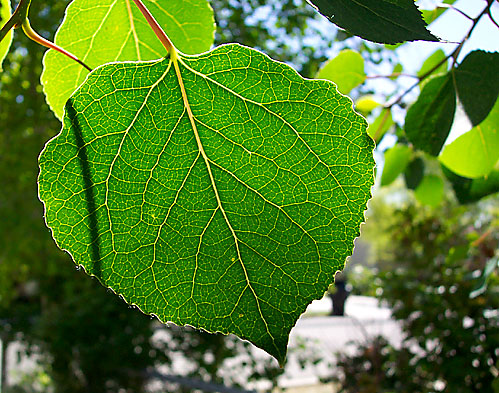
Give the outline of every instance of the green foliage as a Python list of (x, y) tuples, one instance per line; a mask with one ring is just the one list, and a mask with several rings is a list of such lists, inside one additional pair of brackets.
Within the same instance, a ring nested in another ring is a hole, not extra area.
[(407, 189), (415, 190), (420, 183), (424, 176), (424, 161), (421, 157), (417, 157), (410, 161), (406, 168), (404, 172), (404, 177)]
[(425, 60), (420, 70), (418, 71), (417, 76), (421, 78), (426, 74), (430, 72), (436, 75), (446, 73), (447, 67), (446, 56), (442, 49), (439, 49), (436, 51)]
[(381, 179), (381, 186), (387, 185), (391, 183), (404, 171), (410, 160), (412, 156), (412, 150), (407, 145), (397, 144), (391, 148), (386, 151), (384, 156), (385, 160), (384, 166)]
[[(352, 357), (340, 356), (336, 375), (342, 386), (342, 392), (432, 392), (437, 390), (447, 392), (493, 392), (494, 368), (497, 361), (499, 337), (499, 320), (495, 311), (499, 306), (499, 279), (496, 256), (498, 239), (497, 204), (492, 203), (487, 207), (481, 209), (481, 220), (476, 220), (476, 212), (446, 205), (436, 213), (411, 205), (392, 211), (388, 209), (379, 209), (374, 222), (368, 221), (367, 226), (374, 225), (376, 232), (382, 231), (389, 235), (389, 241), (384, 243), (382, 253), (376, 256), (381, 270), (374, 282), (381, 299), (392, 308), (393, 317), (401, 323), (406, 338), (397, 350), (380, 338), (373, 338), (358, 347), (357, 353)], [(482, 290), (479, 295), (471, 296), (482, 281), (483, 272), (488, 274), (489, 285)], [(379, 241), (377, 237), (370, 240), (375, 243)]]
[(405, 132), (408, 138), (416, 148), (435, 156), (438, 155), (450, 131), (453, 121), (456, 104), (456, 97), (451, 77), (447, 75), (445, 76), (435, 77), (426, 84), (416, 102), (408, 109), (405, 121)]
[[(167, 52), (146, 22), (140, 12), (131, 0), (118, 1), (102, 0), (97, 4), (92, 0), (74, 0), (67, 9), (65, 19), (57, 31), (55, 43), (70, 51), (91, 67), (95, 68), (109, 62), (120, 61), (153, 60), (164, 57)], [(145, 0), (147, 6), (182, 52), (192, 54), (209, 50), (213, 42), (214, 28), (213, 13), (207, 0), (185, 0), (181, 2), (160, 2)], [(41, 78), (48, 103), (58, 118), (62, 119), (64, 105), (73, 92), (86, 78), (88, 71), (69, 58), (54, 50), (49, 50), (44, 59), (44, 68)]]
[(490, 53), (483, 51), (477, 50), (468, 54), (455, 70), (453, 70), (456, 85), (456, 89), (459, 99), (463, 106), (466, 113), (473, 125), (479, 125), (487, 116), (497, 100), (499, 92), (499, 79), (498, 75), (499, 65), (499, 53), (495, 52)]
[(418, 200), (424, 205), (435, 207), (439, 205), (443, 198), (444, 194), (444, 184), (442, 178), (436, 175), (426, 175), (421, 181), (415, 189), (415, 195)]
[(461, 176), (474, 179), (483, 177), (488, 175), (494, 167), (499, 158), (499, 134), (498, 130), (499, 118), (499, 99), (485, 120), (467, 132), (445, 147), (439, 157), (440, 162), (453, 172)]
[[(350, 101), (339, 96), (330, 83), (304, 81), (288, 68), (248, 49), (227, 46), (197, 57), (179, 56), (174, 50), (166, 60), (100, 66), (111, 61), (155, 60), (167, 54), (130, 0), (118, 2), (74, 0), (55, 41), (99, 69), (90, 75), (81, 67), (50, 50), (45, 59), (44, 83), (48, 101), (60, 118), (65, 102), (88, 75), (88, 80), (70, 101), (62, 135), (51, 142), (42, 157), (41, 195), (47, 204), (47, 216), (58, 241), (87, 271), (143, 309), (165, 320), (196, 324), (212, 331), (235, 332), (265, 348), (283, 361), (288, 333), (306, 304), (319, 296), (349, 253), (362, 216), (372, 179), (371, 143), (365, 133), (363, 121), (353, 113)], [(402, 172), (419, 201), (434, 207), (440, 206), (445, 187), (440, 172), (446, 176), (460, 202), (469, 203), (499, 190), (497, 163), (497, 121), (490, 111), (497, 99), (497, 53), (472, 52), (459, 64), (460, 51), (482, 17), (491, 17), (489, 0), (455, 50), (447, 57), (439, 50), (426, 60), (414, 85), (396, 97), (389, 93), (379, 116), (364, 107), (372, 122), (368, 132), (377, 143), (388, 133), (412, 154), (386, 153), (382, 184), (388, 184)], [(4, 178), (0, 204), (5, 246), (0, 255), (0, 299), (6, 310), (18, 309), (19, 314), (47, 315), (47, 309), (18, 307), (27, 294), (33, 298), (29, 278), (35, 276), (37, 285), (56, 276), (64, 257), (50, 249), (47, 233), (31, 219), (41, 216), (40, 207), (34, 207), (35, 158), (41, 146), (59, 126), (38, 98), (39, 56), (20, 62), (22, 53), (35, 53), (32, 45), (15, 46), (6, 63), (12, 68), (1, 78), (0, 149)], [(262, 49), (279, 60), (294, 64), (306, 77), (315, 75), (327, 51), (351, 46), (362, 53), (345, 52), (324, 67), (337, 63), (333, 79), (344, 91), (354, 88), (353, 95), (373, 94), (369, 79), (383, 77), (397, 85), (399, 77), (406, 77), (395, 52), (354, 39), (343, 42), (350, 34), (339, 32), (337, 46), (320, 34), (309, 40), (306, 35), (314, 30), (303, 2), (292, 0), (212, 0), (219, 24), (215, 42), (238, 41)], [(419, 39), (436, 40), (428, 31), (413, 0), (316, 0), (321, 12), (349, 31), (374, 41), (391, 42)], [(147, 5), (183, 53), (208, 51), (213, 39), (213, 15), (207, 0), (172, 2), (165, 11), (158, 1), (146, 0)], [(438, 156), (454, 119), (456, 92), (475, 128), (445, 148), (440, 158), (451, 168), (435, 169), (436, 159), (421, 154), (418, 149)], [(396, 116), (410, 104), (405, 95), (418, 85), (423, 90), (401, 125)], [(393, 75), (365, 75), (366, 71), (389, 63)], [(42, 13), (63, 12), (61, 2), (42, 9)], [(14, 328), (31, 336), (33, 331), (21, 323)], [(118, 390), (132, 382), (124, 378), (112, 386)], [(25, 235), (33, 226), (40, 235), (33, 240)], [(138, 369), (152, 360), (147, 356), (132, 367)], [(26, 209), (31, 218), (6, 212)], [(140, 328), (135, 324), (128, 338), (133, 341)], [(83, 374), (96, 372), (90, 367), (79, 366)], [(42, 30), (44, 36), (55, 29), (54, 23)], [(52, 315), (52, 319), (64, 326), (65, 318)], [(441, 8), (426, 16), (431, 19), (441, 14)], [(268, 10), (278, 13), (276, 18), (264, 16)], [(9, 135), (18, 126), (22, 137)], [(124, 359), (133, 347), (124, 345)], [(65, 328), (59, 335), (65, 336), (74, 328)], [(30, 0), (19, 1), (27, 11)], [(470, 162), (473, 153), (485, 156)], [(23, 195), (22, 203), (9, 196)], [(150, 337), (148, 323), (142, 336)], [(48, 347), (45, 352), (56, 353), (58, 348)], [(96, 300), (94, 309), (105, 308)], [(464, 143), (472, 147), (462, 154)], [(27, 73), (24, 68), (31, 67), (37, 72)], [(110, 329), (109, 338), (118, 333)], [(8, 16), (1, 14), (2, 25)], [(431, 174), (424, 176), (425, 165)]]
[(212, 332), (237, 333), (275, 356), (281, 363), (284, 359), (289, 332), (308, 303), (322, 296), (337, 269), (341, 269), (354, 244), (373, 180), (372, 142), (365, 135), (365, 121), (353, 112), (350, 100), (339, 95), (331, 82), (303, 80), (291, 69), (243, 46), (228, 45), (199, 56), (172, 58), (151, 63), (113, 64), (95, 70), (68, 103), (64, 131), (47, 145), (40, 158), (40, 196), (46, 207), (46, 218), (60, 247), (69, 251), (76, 262), (132, 304), (167, 321), (200, 327)]
[(426, 28), (420, 12), (412, 0), (311, 0), (312, 4), (317, 7), (319, 11), (337, 25), (353, 34), (374, 42), (393, 44), (405, 41), (423, 40), (432, 41), (439, 41)]
[(360, 54), (353, 50), (347, 49), (341, 51), (337, 56), (329, 61), (322, 67), (317, 75), (317, 79), (325, 79), (334, 82), (337, 86), (339, 91), (344, 94), (348, 94), (351, 90), (364, 82), (366, 78), (364, 67), (364, 60)]

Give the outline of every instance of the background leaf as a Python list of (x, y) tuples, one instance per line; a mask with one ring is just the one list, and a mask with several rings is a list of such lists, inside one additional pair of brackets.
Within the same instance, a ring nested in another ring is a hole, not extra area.
[(381, 186), (385, 186), (390, 184), (404, 171), (410, 160), (412, 155), (412, 151), (407, 145), (397, 144), (391, 148), (386, 151), (384, 157), (385, 161), (381, 178)]
[[(92, 0), (74, 0), (67, 9), (65, 18), (57, 32), (55, 42), (76, 55), (88, 65), (93, 68), (109, 62), (118, 61), (153, 60), (166, 56), (166, 50), (157, 38), (132, 0), (100, 0), (98, 5)], [(144, 0), (145, 4), (180, 51), (191, 54), (203, 52), (209, 49), (213, 42), (214, 26), (213, 12), (207, 0), (160, 1)], [(41, 79), (48, 104), (59, 119), (62, 119), (63, 109), (68, 98), (83, 81), (88, 73), (84, 68), (56, 51), (49, 50), (44, 58), (44, 68)]]
[(499, 92), (499, 53), (477, 50), (469, 53), (454, 72), (457, 92), (459, 99), (462, 104), (465, 111), (473, 125), (478, 125), (485, 119), (497, 100)]
[(348, 94), (351, 90), (364, 82), (366, 78), (366, 75), (364, 69), (364, 60), (360, 54), (353, 50), (348, 49), (346, 50), (342, 50), (337, 56), (326, 63), (320, 70), (317, 76), (318, 79), (325, 79), (334, 82), (337, 86), (339, 91), (344, 94)]
[(391, 112), (391, 110), (387, 108), (383, 108), (377, 118), (370, 125), (369, 123), (368, 132), (369, 136), (377, 143), (379, 142), (384, 135), (394, 124)]
[(321, 298), (353, 248), (373, 182), (373, 141), (367, 136), (365, 120), (353, 111), (350, 99), (339, 94), (331, 82), (303, 79), (291, 68), (256, 51), (237, 45), (225, 45), (205, 54), (151, 62), (107, 64), (94, 71), (67, 104), (62, 133), (49, 142), (40, 157), (39, 194), (46, 207), (46, 220), (59, 246), (69, 251), (77, 264), (145, 312), (157, 315), (160, 320), (191, 325), (212, 332), (234, 333), (273, 354), (282, 364), (290, 331), (310, 301)]
[(471, 179), (460, 176), (451, 171), (444, 166), (442, 166), (443, 173), (450, 182), (453, 188), (459, 203), (466, 204), (475, 202), (485, 197), (499, 192), (499, 170), (492, 170), (486, 177), (475, 179)]
[(405, 120), (405, 131), (408, 139), (412, 142), (415, 147), (435, 156), (439, 153), (450, 131), (453, 122), (456, 105), (456, 97), (452, 81), (449, 75), (432, 78), (423, 88), (416, 102), (411, 106), (407, 112)]
[[(0, 0), (0, 29), (8, 21), (11, 15), (11, 7), (10, 0)], [(12, 41), (12, 29), (4, 38), (0, 43), (0, 71), (2, 71), (2, 63), (8, 52)]]
[(421, 157), (417, 157), (411, 161), (407, 166), (404, 172), (404, 178), (407, 188), (410, 189), (415, 190), (422, 180), (424, 176), (424, 167), (425, 167), (423, 159)]
[[(438, 64), (442, 61), (445, 60), (446, 56), (442, 49), (438, 49), (429, 56), (424, 62), (420, 70), (418, 71), (417, 76), (420, 77), (424, 75), (432, 69)], [(443, 74), (447, 72), (447, 62), (442, 63), (433, 73), (433, 75)], [(427, 80), (425, 80), (420, 83), (424, 84)]]
[(449, 144), (444, 147), (439, 159), (444, 165), (452, 171), (461, 176), (469, 178), (479, 178), (487, 175), (493, 169), (499, 158), (499, 99), (492, 110), (484, 121)]
[(393, 44), (405, 41), (423, 40), (430, 41), (439, 41), (426, 28), (426, 23), (422, 20), (422, 15), (412, 0), (309, 0), (310, 3), (316, 7), (318, 11), (340, 27), (365, 39), (380, 43)]
[(439, 176), (433, 175), (426, 175), (415, 190), (415, 195), (419, 202), (425, 205), (433, 207), (437, 207), (441, 203), (444, 193), (444, 185), (443, 181)]

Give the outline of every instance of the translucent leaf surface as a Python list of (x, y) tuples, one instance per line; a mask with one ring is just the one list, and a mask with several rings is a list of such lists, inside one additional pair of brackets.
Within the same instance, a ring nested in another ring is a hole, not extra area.
[(412, 155), (412, 151), (407, 145), (397, 144), (385, 152), (384, 156), (385, 160), (381, 180), (381, 186), (385, 186), (390, 184), (404, 171), (408, 164), (410, 160)]
[[(0, 0), (0, 29), (8, 21), (11, 15), (11, 7), (10, 0)], [(0, 72), (2, 69), (2, 65), (3, 61), (9, 50), (12, 40), (12, 29), (4, 38), (0, 43)]]
[(378, 116), (368, 128), (368, 133), (374, 140), (377, 144), (381, 140), (384, 135), (394, 124), (392, 115), (390, 109), (383, 108)]
[(422, 20), (422, 15), (412, 0), (309, 0), (320, 12), (338, 26), (365, 39), (381, 43), (392, 44), (400, 42), (417, 40), (438, 41), (426, 28), (426, 23)]
[(310, 301), (321, 298), (353, 248), (373, 182), (373, 141), (367, 136), (365, 120), (352, 110), (352, 102), (327, 81), (303, 79), (289, 67), (251, 49), (236, 45), (225, 45), (203, 55), (174, 57), (154, 62), (107, 64), (94, 71), (68, 102), (62, 132), (48, 143), (40, 157), (39, 194), (46, 207), (46, 220), (59, 246), (71, 253), (75, 262), (144, 312), (157, 315), (160, 320), (192, 325), (212, 332), (235, 333), (284, 361), (289, 332)]
[(432, 78), (422, 90), (420, 95), (415, 103), (408, 109), (405, 121), (405, 131), (408, 138), (415, 147), (435, 156), (438, 155), (450, 131), (453, 122), (456, 105), (456, 97), (451, 77), (448, 75)]
[(471, 178), (479, 178), (487, 175), (493, 169), (499, 158), (499, 99), (486, 119), (471, 130), (462, 135), (450, 144), (446, 145), (438, 159), (448, 168), (457, 174), (464, 177)]
[(419, 202), (425, 205), (433, 207), (437, 207), (441, 203), (444, 193), (444, 185), (443, 181), (439, 176), (433, 175), (429, 175), (424, 177), (415, 190), (415, 195)]
[[(55, 42), (76, 55), (92, 68), (109, 62), (118, 61), (153, 60), (166, 57), (166, 51), (135, 5), (132, 0), (100, 0), (98, 4), (93, 0), (74, 0), (67, 9), (65, 17), (56, 35)], [(213, 42), (215, 28), (212, 10), (207, 0), (186, 0), (180, 1), (158, 0), (144, 0), (145, 4), (172, 40), (182, 52), (192, 54), (200, 53), (209, 50)], [(47, 101), (58, 118), (62, 119), (64, 105), (72, 93), (84, 81), (88, 71), (70, 59), (50, 49), (44, 57), (44, 68), (41, 79)]]
[[(417, 76), (420, 77), (431, 71), (435, 67), (440, 63), (445, 60), (446, 56), (442, 49), (438, 49), (429, 56), (424, 62), (420, 70), (418, 71)], [(447, 62), (443, 62), (434, 72), (433, 70), (433, 75), (443, 74), (447, 72)], [(422, 81), (422, 83), (424, 82), (426, 81)]]
[(322, 79), (326, 79), (334, 82), (337, 86), (339, 91), (344, 94), (348, 94), (351, 90), (364, 82), (366, 78), (366, 75), (364, 69), (364, 60), (359, 52), (347, 49), (348, 50), (343, 50), (334, 58), (327, 62), (319, 72), (317, 78)]
[(454, 72), (457, 93), (465, 111), (473, 125), (478, 125), (485, 119), (497, 100), (499, 93), (499, 53), (477, 50), (469, 53)]

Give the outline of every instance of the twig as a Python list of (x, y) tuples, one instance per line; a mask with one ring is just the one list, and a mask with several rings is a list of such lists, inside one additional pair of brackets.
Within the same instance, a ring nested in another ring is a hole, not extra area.
[(452, 67), (454, 67), (458, 57), (464, 45), (471, 35), (477, 25), (479, 21), (485, 14), (489, 13), (493, 2), (492, 0), (487, 0), (487, 5), (477, 17), (473, 19), (473, 23), (471, 27), (467, 33), (454, 51), (439, 62), (433, 67), (428, 71), (419, 77), (418, 81), (411, 86), (401, 94), (392, 102), (384, 106), (387, 109), (391, 109), (395, 105), (401, 102), (404, 97), (424, 80), (428, 77), (443, 64), (453, 57)]
[(387, 78), (398, 77), (405, 77), (418, 78), (418, 76), (410, 74), (402, 73), (393, 73), (389, 75), (370, 75), (366, 76), (366, 79)]

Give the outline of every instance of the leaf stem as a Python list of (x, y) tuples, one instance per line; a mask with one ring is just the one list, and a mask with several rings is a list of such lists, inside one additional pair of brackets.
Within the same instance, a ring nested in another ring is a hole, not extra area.
[(172, 43), (167, 35), (141, 0), (133, 0), (135, 4), (139, 9), (156, 35), (161, 42), (170, 54), (176, 53), (176, 49)]
[(91, 72), (93, 68), (91, 68), (71, 53), (48, 40), (42, 37), (33, 30), (30, 24), (28, 19), (25, 19), (22, 24), (22, 28), (25, 34), (32, 40), (47, 48), (55, 50), (59, 52), (73, 60)]
[(15, 11), (0, 31), (0, 43), (11, 29), (15, 29), (21, 27), (27, 37), (41, 45), (50, 49), (53, 49), (61, 53), (75, 61), (90, 71), (92, 71), (92, 69), (74, 55), (66, 50), (60, 47), (54, 43), (42, 37), (33, 30), (29, 22), (28, 16), (31, 0), (20, 0), (20, 1)]

